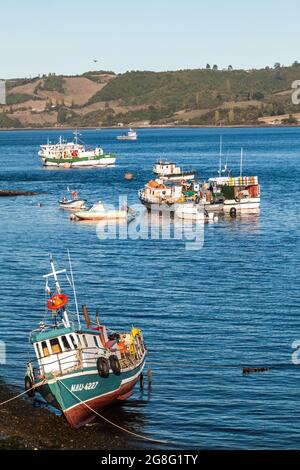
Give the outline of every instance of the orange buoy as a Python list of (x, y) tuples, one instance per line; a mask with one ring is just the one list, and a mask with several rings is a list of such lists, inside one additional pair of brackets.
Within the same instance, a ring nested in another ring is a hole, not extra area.
[(67, 304), (68, 300), (68, 296), (64, 294), (55, 294), (48, 300), (47, 305), (48, 309), (52, 310), (56, 310), (61, 308), (65, 306)]

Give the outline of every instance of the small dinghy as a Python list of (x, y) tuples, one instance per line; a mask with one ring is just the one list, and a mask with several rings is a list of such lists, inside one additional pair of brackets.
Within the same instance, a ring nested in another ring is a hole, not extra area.
[[(71, 193), (72, 199), (68, 199), (65, 197), (61, 200), (59, 202), (60, 207), (66, 209), (73, 210), (84, 209), (85, 207), (86, 200), (84, 199), (79, 199), (76, 191), (71, 191)], [(69, 189), (68, 190), (70, 193)]]
[(214, 213), (209, 213), (204, 209), (199, 207), (199, 205), (191, 204), (183, 204), (176, 208), (175, 213), (175, 215), (181, 219), (195, 221), (210, 221), (214, 220)]
[(59, 201), (59, 204), (61, 208), (74, 210), (83, 209), (84, 209), (86, 201), (87, 200), (81, 199), (77, 200), (63, 200)]
[(76, 212), (74, 218), (81, 220), (93, 220), (114, 219), (128, 219), (128, 212), (127, 208), (122, 209), (118, 210), (106, 210), (102, 202), (99, 201), (93, 205), (90, 209), (85, 210)]

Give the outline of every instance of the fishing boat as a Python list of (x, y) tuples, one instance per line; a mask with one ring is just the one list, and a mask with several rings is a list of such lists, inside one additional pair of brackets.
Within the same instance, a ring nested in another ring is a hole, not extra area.
[(74, 133), (74, 141), (69, 142), (60, 137), (58, 143), (53, 144), (48, 140), (47, 144), (41, 145), (38, 154), (42, 161), (44, 166), (69, 168), (86, 167), (92, 167), (99, 166), (106, 167), (114, 164), (116, 160), (115, 156), (111, 154), (105, 154), (103, 150), (100, 146), (87, 148), (83, 142), (79, 141), (79, 134), (76, 130)]
[(150, 180), (138, 193), (140, 201), (148, 210), (156, 210), (160, 211), (167, 210), (173, 212), (175, 211), (174, 204), (184, 203), (188, 201), (196, 201), (199, 197), (199, 184), (192, 181), (190, 182), (184, 180), (180, 182), (164, 181), (160, 179), (155, 180)]
[(138, 137), (137, 132), (130, 128), (127, 132), (122, 133), (121, 135), (117, 136), (117, 140), (131, 140), (129, 141), (137, 140)]
[(153, 173), (160, 179), (164, 181), (167, 180), (172, 181), (193, 180), (196, 175), (196, 170), (188, 170), (184, 171), (174, 163), (163, 160), (158, 160), (155, 164), (153, 168)]
[(72, 210), (76, 210), (85, 208), (86, 199), (79, 199), (78, 196), (77, 191), (71, 191), (71, 195), (72, 199), (68, 199), (67, 197), (63, 197), (59, 202), (59, 206), (64, 209)]
[[(134, 326), (131, 330), (114, 332), (100, 322), (98, 313), (94, 325), (91, 321), (87, 307), (83, 305), (84, 326), (79, 312), (71, 262), (70, 259), (70, 279), (65, 269), (56, 271), (52, 257), (50, 257), (51, 272), (43, 276), (46, 281), (46, 290), (48, 297), (46, 303), (47, 317), (40, 323), (38, 328), (30, 332), (30, 342), (34, 349), (36, 360), (27, 363), (25, 379), (25, 389), (31, 397), (37, 392), (41, 394), (47, 402), (61, 410), (71, 426), (77, 428), (93, 420), (99, 410), (116, 402), (125, 400), (132, 395), (134, 387), (141, 375), (144, 367), (147, 350), (144, 343), (142, 331)], [(73, 291), (75, 311), (73, 316), (69, 306), (69, 297), (62, 291), (59, 278), (64, 273)], [(54, 292), (50, 291), (50, 279), (54, 280)]]
[(79, 220), (93, 220), (114, 219), (127, 219), (128, 215), (128, 211), (127, 208), (116, 210), (107, 210), (101, 201), (97, 201), (93, 206), (86, 210), (75, 212), (75, 217)]
[[(202, 198), (201, 202), (208, 211), (215, 210), (221, 211), (225, 214), (229, 214), (233, 217), (240, 213), (247, 212), (259, 209), (260, 205), (260, 187), (258, 179), (258, 176), (243, 176), (243, 149), (241, 149), (240, 172), (240, 176), (236, 177), (232, 176), (231, 172), (226, 164), (223, 170), (219, 170), (219, 174), (217, 177), (209, 178), (208, 182), (204, 183), (202, 190)], [(221, 173), (227, 173), (223, 177)]]

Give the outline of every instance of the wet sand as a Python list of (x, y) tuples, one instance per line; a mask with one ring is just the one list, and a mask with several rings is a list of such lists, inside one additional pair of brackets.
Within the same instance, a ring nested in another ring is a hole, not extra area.
[[(109, 425), (101, 422), (81, 428), (76, 430), (71, 428), (65, 420), (63, 416), (59, 416), (25, 396), (17, 399), (0, 407), (0, 449), (27, 449), (31, 450), (54, 449), (60, 449), (73, 450), (77, 449), (102, 450), (122, 450), (137, 449), (142, 447), (142, 443), (134, 440), (125, 434)], [(0, 380), (0, 403), (20, 393), (19, 389), (10, 388)], [(117, 423), (124, 426), (126, 423)], [(107, 416), (107, 411), (102, 413)], [(129, 422), (128, 428), (132, 429)]]

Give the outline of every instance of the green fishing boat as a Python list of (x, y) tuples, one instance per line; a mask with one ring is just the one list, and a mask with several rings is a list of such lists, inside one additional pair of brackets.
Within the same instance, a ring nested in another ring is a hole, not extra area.
[[(38, 328), (30, 333), (30, 342), (34, 348), (36, 359), (28, 363), (25, 378), (25, 388), (32, 397), (37, 392), (42, 395), (47, 402), (61, 410), (72, 427), (79, 427), (93, 420), (97, 415), (97, 411), (118, 401), (123, 401), (132, 395), (134, 386), (138, 381), (144, 369), (147, 350), (144, 343), (142, 331), (134, 326), (131, 330), (115, 332), (101, 324), (98, 313), (94, 324), (92, 323), (86, 306), (83, 306), (84, 326), (79, 312), (71, 264), (70, 265), (71, 281), (65, 269), (56, 271), (52, 257), (50, 258), (51, 272), (45, 275), (46, 283), (46, 291), (49, 297), (46, 306), (49, 313), (47, 322), (41, 322)], [(63, 293), (58, 278), (60, 274), (65, 274), (73, 292), (76, 311), (73, 315), (69, 308), (69, 297)], [(54, 279), (54, 292), (50, 292), (49, 279)]]

